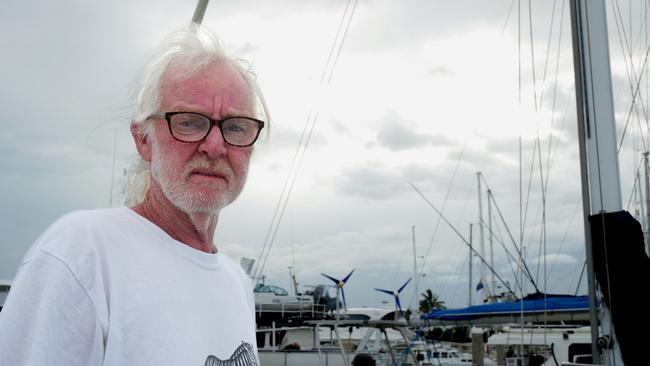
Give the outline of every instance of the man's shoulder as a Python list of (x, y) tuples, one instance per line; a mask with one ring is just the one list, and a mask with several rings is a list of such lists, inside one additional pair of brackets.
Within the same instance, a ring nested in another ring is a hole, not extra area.
[(52, 253), (72, 249), (76, 250), (82, 247), (88, 248), (92, 246), (95, 238), (100, 238), (105, 237), (112, 232), (117, 232), (120, 228), (120, 221), (127, 218), (126, 208), (112, 208), (110, 209), (98, 209), (73, 211), (63, 216), (54, 222), (37, 240), (32, 248), (31, 252), (38, 250), (44, 251)]
[(45, 235), (56, 233), (66, 233), (87, 234), (95, 232), (110, 231), (116, 230), (115, 225), (122, 225), (129, 220), (129, 209), (124, 206), (119, 208), (110, 208), (86, 210), (79, 210), (70, 212), (59, 218), (46, 230)]
[(219, 256), (220, 256), (219, 260), (221, 261), (222, 265), (226, 266), (231, 269), (236, 271), (239, 273), (244, 274), (243, 269), (231, 258), (226, 254), (222, 252), (220, 252)]
[(222, 252), (221, 254), (220, 252), (220, 259), (219, 259), (222, 265), (222, 266), (226, 267), (232, 272), (239, 276), (242, 279), (250, 281), (250, 278), (238, 263), (237, 263), (231, 258), (227, 255)]
[(67, 213), (53, 223), (52, 227), (73, 225), (91, 225), (98, 222), (105, 222), (108, 220), (116, 220), (121, 217), (124, 217), (128, 208), (122, 207), (117, 208), (107, 208), (83, 210), (78, 210)]

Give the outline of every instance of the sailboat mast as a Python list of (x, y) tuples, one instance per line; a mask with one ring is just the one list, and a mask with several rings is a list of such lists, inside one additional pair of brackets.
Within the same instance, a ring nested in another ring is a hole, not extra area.
[[(577, 110), (582, 184), (586, 254), (587, 258), (592, 340), (592, 354), (595, 362), (600, 362), (600, 352), (596, 343), (599, 333), (597, 321), (594, 266), (592, 248), (591, 225), (588, 217), (595, 214), (620, 211), (622, 207), (616, 143), (616, 137), (609, 54), (605, 4), (603, 0), (571, 0), (571, 11)], [(603, 322), (603, 334), (613, 335), (612, 330), (605, 329), (610, 325)]]
[[(479, 229), (480, 251), (481, 258), (485, 258), (484, 230), (483, 218), (482, 201), (481, 172), (479, 171), (477, 174), (478, 198), (478, 211)], [(480, 265), (480, 283), (482, 283), (484, 292), (484, 301), (490, 293), (488, 284), (485, 280), (483, 265)]]
[(643, 155), (643, 164), (645, 168), (645, 199), (646, 219), (641, 221), (644, 222), (645, 220), (645, 225), (641, 225), (645, 228), (644, 233), (646, 249), (646, 253), (650, 254), (650, 236), (650, 168), (648, 165), (648, 152), (646, 151)]
[(418, 295), (419, 297), (418, 289), (418, 285), (420, 276), (419, 276), (417, 268), (417, 256), (416, 252), (415, 229), (415, 225), (412, 225), (411, 230), (412, 228), (412, 234), (413, 256), (413, 264), (415, 284), (414, 285), (414, 294), (413, 298), (415, 299), (415, 309), (419, 308), (418, 307)]
[(473, 242), (473, 225), (474, 224), (470, 223), (469, 232), (469, 270), (469, 302), (468, 306), (472, 306), (473, 304), (473, 292), (472, 271), (472, 260), (473, 254), (472, 250)]
[[(488, 216), (488, 234), (490, 254), (490, 266), (494, 269), (494, 259), (493, 240), (492, 215), (491, 204), (492, 194), (490, 189), (488, 189), (487, 192)], [(491, 287), (493, 295), (495, 296), (497, 295), (496, 290), (496, 283), (494, 273), (491, 273)], [(493, 298), (494, 302), (496, 302), (496, 298)]]

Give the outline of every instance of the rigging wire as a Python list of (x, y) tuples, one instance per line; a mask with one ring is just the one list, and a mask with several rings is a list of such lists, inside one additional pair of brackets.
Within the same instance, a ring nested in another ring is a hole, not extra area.
[[(467, 138), (462, 146), (460, 153), (455, 165), (451, 180), (448, 186), (441, 210), (444, 214), (445, 209), (457, 176), (458, 169), (463, 158), (466, 146)], [(441, 219), (441, 217), (439, 216), (434, 227), (433, 233), (427, 248), (425, 256), (422, 259), (420, 263), (421, 273), (418, 274), (418, 278), (416, 278), (416, 288), (419, 283), (419, 280), (422, 274), (424, 274), (424, 269), (432, 247), (437, 234), (437, 233)]]
[[(560, 26), (558, 34), (558, 38), (556, 55), (555, 76), (553, 91), (551, 111), (550, 131), (548, 145), (548, 152), (546, 164), (546, 172), (547, 170), (546, 181), (544, 185), (547, 188), (550, 174), (551, 162), (551, 158), (553, 149), (554, 133), (554, 126), (555, 118), (554, 118), (557, 99), (557, 91), (559, 72), (560, 50), (562, 37), (563, 33), (565, 1), (563, 0), (561, 7), (560, 22), (559, 20)], [(566, 108), (561, 126), (563, 127), (566, 116)], [(568, 100), (567, 98), (567, 108), (568, 106)]]
[(505, 31), (508, 21), (509, 21), (512, 9), (516, 0), (512, 0), (509, 7), (507, 15), (501, 30), (499, 37), (502, 37)]
[[(488, 228), (488, 232), (502, 247), (507, 255), (508, 263), (513, 275), (513, 277), (517, 282), (517, 269), (513, 268), (512, 264), (513, 262), (518, 263), (517, 259), (508, 249), (502, 236), (502, 235), (497, 236), (491, 228)], [(488, 200), (494, 202), (494, 198), (490, 189), (488, 192)], [(491, 215), (495, 218), (497, 216)], [(498, 230), (498, 226), (497, 227)]]
[[(555, 15), (556, 4), (556, 0), (553, 0), (552, 12), (551, 17), (551, 23), (549, 28), (548, 41), (546, 49), (546, 53), (542, 79), (542, 86), (544, 86), (546, 82), (546, 78), (548, 66), (548, 62), (550, 58), (551, 42), (554, 25)], [(541, 110), (543, 103), (544, 91), (543, 87), (540, 93), (539, 108)]]
[[(335, 57), (327, 81), (329, 83), (332, 79), (334, 73), (333, 72), (338, 62), (339, 58), (344, 42), (347, 37), (348, 31), (358, 3), (358, 0), (355, 0), (354, 4), (350, 13), (349, 18), (347, 23), (340, 43)], [(349, 0), (348, 3), (349, 5)]]
[(514, 293), (508, 284), (504, 281), (487, 261), (473, 248), (471, 244), (442, 214), (411, 181), (410, 185), (420, 196), (447, 224), (459, 237), (481, 261), (499, 280), (502, 284), (505, 287), (512, 293)]
[(530, 41), (531, 63), (531, 67), (533, 86), (534, 106), (535, 112), (538, 112), (537, 103), (538, 98), (537, 97), (537, 90), (535, 66), (534, 41), (533, 43), (533, 31), (532, 8), (532, 0), (529, 0), (528, 12), (529, 20), (529, 33)]
[[(546, 189), (544, 186), (544, 174), (542, 168), (541, 147), (541, 143), (538, 143), (538, 149), (540, 149), (538, 154), (539, 166), (539, 174), (541, 189), (541, 198), (542, 220), (540, 232), (540, 249), (544, 254), (540, 257), (543, 259), (544, 281), (544, 294), (547, 290), (547, 280), (546, 253), (547, 249), (546, 247), (547, 243), (546, 238)], [(539, 262), (538, 265), (538, 275), (537, 279), (539, 280)]]
[[(517, 244), (508, 226), (500, 209), (498, 204), (494, 198), (494, 196), (492, 196), (494, 204), (500, 219), (505, 228), (507, 233), (511, 240), (519, 258), (523, 257), (521, 250), (517, 246)], [(525, 261), (520, 260), (521, 264), (518, 265), (522, 273), (525, 273), (531, 284), (535, 287), (536, 291), (539, 291), (536, 284)], [(486, 180), (484, 176), (482, 176), (482, 179), (486, 186), (486, 187), (490, 187)]]
[[(632, 99), (617, 151), (619, 153), (625, 138), (633, 109), (637, 115), (637, 123), (639, 119), (636, 100), (637, 96), (641, 100), (640, 104), (646, 121), (646, 130), (650, 129), (648, 126), (648, 114), (643, 102), (642, 96), (639, 92), (642, 76), (645, 71), (650, 47), (647, 48), (644, 59), (643, 65), (637, 78), (632, 55), (631, 46), (627, 38), (627, 34), (624, 29), (622, 17), (618, 1), (614, 1), (612, 5), (616, 27), (622, 54), (623, 54), (625, 68), (630, 84), (632, 95)], [(645, 139), (642, 139), (644, 150), (647, 150)], [(633, 69), (631, 74), (629, 68)], [(630, 64), (628, 69), (628, 59)], [(646, 133), (650, 134), (650, 130)]]
[(521, 0), (518, 0), (518, 56), (518, 101), (520, 105), (521, 103), (522, 81), (522, 73), (521, 50)]
[[(285, 209), (290, 198), (301, 166), (318, 118), (319, 114), (310, 111), (304, 125), (302, 133), (294, 154), (289, 172), (285, 180), (281, 194), (276, 205), (272, 219), (267, 232), (266, 237), (255, 268), (253, 278), (259, 278), (263, 272), (284, 213)], [(359, 0), (354, 0), (354, 4), (350, 12), (350, 4), (352, 0), (348, 0), (338, 28), (336, 36), (331, 46), (327, 61), (319, 85), (325, 84), (330, 82), (334, 73), (335, 67), (347, 36), (348, 30)], [(341, 34), (342, 25), (347, 21), (347, 25), (342, 35)]]
[(341, 31), (343, 28), (343, 24), (345, 23), (346, 15), (348, 12), (349, 7), (351, 2), (348, 0), (342, 16), (340, 20), (334, 40), (334, 41), (329, 51), (328, 57), (325, 64), (326, 65), (321, 76), (320, 82), (326, 79), (326, 75), (328, 70), (328, 65), (330, 65), (335, 48), (336, 50), (336, 45), (340, 37)]
[[(575, 218), (577, 215), (581, 200), (579, 198), (576, 202), (573, 212), (570, 216), (570, 220), (569, 221), (566, 229), (560, 242), (559, 248), (557, 252), (557, 253), (561, 253), (562, 248), (566, 241), (567, 236)], [(557, 262), (557, 258), (555, 258), (551, 264), (549, 272), (552, 273), (554, 272), (555, 265)]]
[[(537, 145), (540, 149), (538, 156), (539, 161), (540, 179), (540, 183), (542, 190), (542, 228), (541, 226), (542, 235), (543, 257), (543, 262), (544, 276), (543, 280), (544, 298), (544, 326), (546, 330), (547, 318), (547, 297), (548, 285), (547, 260), (546, 256), (547, 252), (546, 229), (546, 188), (544, 185), (544, 179), (542, 163), (541, 150), (541, 143)], [(546, 342), (546, 332), (544, 332), (544, 342)]]
[[(445, 280), (450, 278), (454, 278), (454, 276), (460, 277), (465, 270), (462, 264), (468, 263), (470, 253), (464, 252), (463, 256), (454, 256), (455, 262), (452, 264), (455, 269), (456, 267), (456, 274), (449, 271), (445, 277)], [(461, 291), (461, 286), (452, 286), (451, 292), (451, 296), (448, 297), (448, 303), (455, 303), (456, 297), (459, 296), (457, 292)], [(442, 288), (445, 292), (447, 289), (447, 285), (450, 283), (448, 282)], [(468, 305), (469, 303), (469, 297), (468, 299)]]
[[(538, 121), (537, 137), (535, 142), (527, 195), (526, 200), (526, 209), (523, 222), (522, 231), (525, 231), (528, 207), (530, 200), (530, 191), (532, 180), (532, 173), (534, 169), (535, 161), (535, 148), (537, 151), (537, 160), (539, 168), (541, 189), (542, 193), (542, 223), (540, 231), (540, 252), (544, 246), (544, 253), (546, 249), (546, 219), (546, 195), (548, 187), (548, 181), (550, 174), (546, 174), (546, 179), (544, 179), (543, 167), (541, 159), (542, 155), (539, 131), (539, 123)], [(558, 50), (556, 56), (556, 70), (553, 91), (551, 121), (551, 132), (552, 130), (554, 113), (557, 94), (557, 82), (559, 66), (559, 58), (562, 35), (564, 14), (564, 2), (563, 0), (560, 22), (560, 30), (558, 36)], [(556, 8), (557, 2), (554, 0), (552, 8), (551, 21), (549, 28), (547, 48), (543, 71), (542, 84), (546, 83), (548, 64), (550, 58), (551, 42), (555, 21)], [(536, 92), (534, 71), (535, 67), (533, 47), (531, 6), (529, 6), (529, 17), (531, 41), (531, 48), (534, 91)], [(538, 112), (542, 108), (544, 96), (544, 88), (540, 93), (539, 101), (535, 95), (535, 111)], [(549, 139), (549, 147), (546, 160), (546, 171), (550, 171), (550, 159), (552, 151), (552, 132)], [(537, 270), (539, 278), (539, 270), (540, 266), (538, 262)]]
[[(559, 72), (560, 50), (561, 49), (564, 24), (565, 5), (567, 1), (563, 0), (560, 6), (561, 10), (560, 15), (558, 36), (555, 67), (555, 76), (553, 84), (550, 127), (550, 131), (554, 130), (554, 118), (557, 100), (557, 92)], [(546, 158), (546, 175), (541, 185), (542, 193), (542, 200), (545, 202), (547, 196), (551, 169), (557, 153), (557, 145), (553, 143), (555, 142), (554, 133), (550, 132), (549, 137)], [(555, 1), (554, 1), (549, 32), (549, 40), (544, 69), (543, 83), (545, 83), (550, 47), (550, 41), (552, 37), (553, 21), (555, 14)], [(557, 252), (561, 252), (571, 225), (578, 211), (574, 210), (564, 235)], [(564, 110), (563, 116), (558, 130), (562, 130), (566, 120), (567, 111), (569, 106), (569, 100), (567, 100)], [(546, 237), (546, 226), (544, 222), (540, 232), (540, 239), (544, 243), (544, 249), (546, 246), (546, 240), (541, 238)], [(539, 109), (543, 105), (544, 88), (540, 96)], [(542, 206), (542, 220), (545, 221), (545, 203)], [(555, 258), (551, 265), (551, 270), (547, 272), (553, 273), (553, 269), (557, 258)], [(542, 156), (541, 147), (541, 141), (540, 143), (539, 158)], [(544, 173), (541, 168), (542, 165), (540, 161), (540, 175)], [(538, 273), (537, 277), (539, 277), (539, 263), (538, 266)], [(544, 271), (548, 267), (544, 264)], [(579, 199), (576, 207), (579, 207)], [(546, 254), (543, 258), (546, 259)], [(542, 250), (540, 245), (540, 251)]]
[(580, 272), (580, 274), (574, 295), (577, 296), (582, 280), (583, 276), (586, 271), (586, 263), (587, 265), (586, 259), (583, 263), (582, 269)]
[[(452, 265), (456, 270), (455, 272), (450, 270), (443, 276), (441, 278), (439, 282), (442, 282), (441, 293), (447, 291), (448, 286), (451, 286), (455, 297), (458, 291), (462, 291), (462, 287), (453, 285), (449, 279), (460, 278), (465, 276), (466, 271), (470, 269), (469, 265), (470, 257), (472, 254), (471, 249), (469, 252), (465, 251), (464, 247), (455, 247), (455, 254), (461, 251), (462, 255), (452, 255), (455, 261)], [(467, 185), (461, 196), (466, 197), (475, 196), (473, 185)], [(476, 243), (477, 237), (472, 234), (474, 234), (475, 224), (467, 222), (469, 227), (470, 242)], [(459, 213), (459, 217), (465, 217), (468, 216), (466, 212), (470, 205), (464, 205), (462, 209)], [(468, 277), (468, 285), (472, 285)], [(471, 282), (474, 282), (475, 277), (472, 277)], [(472, 263), (472, 269), (476, 263)]]
[[(632, 207), (633, 198), (635, 198), (637, 186), (639, 190), (640, 188), (641, 190), (641, 184), (639, 175), (640, 171), (643, 166), (644, 165), (640, 165), (635, 169), (635, 173), (634, 175), (635, 177), (628, 201), (626, 208), (629, 212), (631, 205)], [(643, 158), (640, 159), (643, 160)]]
[[(534, 163), (537, 152), (537, 145), (540, 141), (536, 138), (533, 147), (533, 151), (532, 162), (530, 166), (530, 169), (528, 177), (528, 186), (526, 194), (524, 210), (521, 231), (521, 238), (522, 240), (521, 245), (523, 246), (524, 242), (523, 239), (525, 235), (527, 223), (529, 203), (530, 203), (530, 199), (532, 184), (532, 179), (534, 168)], [(521, 146), (520, 148), (520, 155), (521, 153)]]

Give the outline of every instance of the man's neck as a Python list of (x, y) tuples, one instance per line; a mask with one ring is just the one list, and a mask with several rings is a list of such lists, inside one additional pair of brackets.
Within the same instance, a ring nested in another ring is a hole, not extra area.
[(213, 243), (213, 238), (218, 219), (218, 212), (212, 213), (187, 213), (182, 211), (171, 203), (165, 196), (155, 182), (152, 179), (152, 184), (145, 197), (144, 201), (132, 208), (137, 213), (150, 221), (159, 227), (174, 239), (203, 252), (212, 253), (216, 252), (216, 248)]

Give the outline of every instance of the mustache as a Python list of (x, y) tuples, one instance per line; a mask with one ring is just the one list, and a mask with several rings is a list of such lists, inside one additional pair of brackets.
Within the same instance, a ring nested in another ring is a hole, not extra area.
[(184, 175), (189, 175), (193, 170), (198, 169), (205, 169), (216, 172), (221, 175), (225, 178), (230, 181), (234, 178), (234, 173), (230, 165), (221, 159), (217, 160), (213, 160), (209, 161), (205, 160), (194, 160), (188, 163), (185, 167), (184, 171)]

